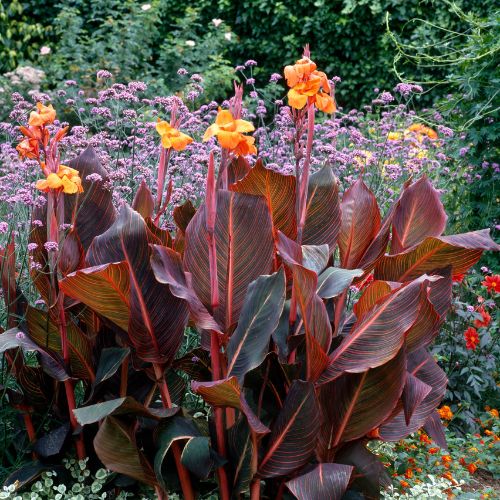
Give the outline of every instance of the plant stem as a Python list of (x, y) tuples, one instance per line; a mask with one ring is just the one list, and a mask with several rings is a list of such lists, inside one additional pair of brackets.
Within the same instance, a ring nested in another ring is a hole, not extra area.
[[(191, 479), (188, 471), (181, 462), (181, 449), (178, 443), (174, 441), (171, 446), (183, 494), (184, 500), (195, 500), (195, 495), (192, 486)], [(163, 368), (158, 364), (153, 364), (155, 374), (158, 384), (163, 405), (166, 408), (172, 408), (172, 403), (167, 383), (165, 379)]]
[(251, 429), (252, 448), (251, 469), (255, 473), (251, 483), (250, 490), (250, 496), (251, 500), (260, 500), (260, 479), (256, 474), (258, 466), (258, 443), (257, 434)]
[(128, 354), (123, 361), (121, 366), (120, 383), (120, 397), (125, 397), (127, 393), (128, 379), (129, 358)]

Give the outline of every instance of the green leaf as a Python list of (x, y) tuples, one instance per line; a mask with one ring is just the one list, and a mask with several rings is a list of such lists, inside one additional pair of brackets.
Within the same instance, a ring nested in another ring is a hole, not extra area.
[(277, 326), (284, 306), (285, 296), (285, 270), (281, 270), (269, 276), (261, 276), (254, 281), (250, 283), (237, 327), (230, 339), (227, 347), (228, 363), (228, 376), (236, 376), (242, 385), (246, 373), (260, 364), (267, 354), (271, 335)]
[(75, 416), (80, 425), (87, 425), (98, 422), (108, 416), (125, 415), (129, 414), (136, 416), (141, 416), (157, 420), (174, 415), (179, 411), (179, 408), (162, 409), (147, 408), (142, 404), (136, 401), (133, 397), (128, 396), (72, 410)]
[(96, 385), (108, 379), (114, 375), (120, 367), (125, 358), (130, 354), (130, 348), (110, 347), (102, 349), (94, 383)]
[(341, 294), (346, 289), (349, 287), (354, 279), (363, 275), (364, 271), (360, 269), (353, 269), (355, 270), (337, 268), (333, 267), (328, 267), (319, 275), (318, 280), (317, 294), (323, 299), (328, 299), (333, 298)]

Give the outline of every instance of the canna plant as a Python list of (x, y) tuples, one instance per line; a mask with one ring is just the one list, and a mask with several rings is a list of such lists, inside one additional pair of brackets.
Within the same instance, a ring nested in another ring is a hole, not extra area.
[[(384, 217), (362, 175), (341, 195), (329, 164), (310, 174), (312, 136), (316, 111), (335, 112), (335, 103), (325, 74), (318, 72), (307, 51), (301, 60), (286, 69), (292, 118), (295, 124), (296, 175), (284, 175), (268, 169), (259, 158), (251, 165), (244, 156), (255, 151), (251, 123), (241, 119), (242, 90), (238, 86), (230, 110), (221, 110), (204, 139), (216, 136), (222, 150), (218, 169), (214, 153), (210, 156), (204, 201), (196, 208), (189, 202), (172, 209), (176, 230), (171, 232), (159, 225), (169, 205), (171, 185), (163, 199), (169, 155), (179, 154), (192, 139), (182, 134), (178, 118), (156, 124), (162, 143), (159, 163), (156, 201), (145, 182), (138, 189), (132, 205), (114, 208), (106, 174), (91, 148), (62, 168), (58, 159), (39, 187), (47, 192), (48, 203), (33, 216), (30, 238), (34, 246), (32, 280), (44, 302), (43, 308), (29, 304), (16, 285), (14, 239), (0, 255), (9, 329), (0, 335), (0, 346), (17, 386), (6, 390), (10, 403), (21, 411), (37, 462), (9, 477), (21, 486), (76, 446), (77, 453), (155, 489), (158, 499), (178, 491), (186, 500), (216, 492), (221, 499), (249, 497), (253, 498), (341, 499), (347, 491), (363, 498), (376, 498), (389, 479), (377, 457), (366, 447), (370, 440), (397, 441), (422, 428), (443, 448), (447, 448), (437, 409), (445, 394), (447, 378), (427, 349), (437, 335), (450, 307), (452, 277), (467, 272), (486, 250), (500, 249), (486, 230), (443, 236), (447, 218), (438, 194), (426, 177), (408, 181)], [(28, 134), (21, 154), (44, 154), (43, 141)], [(186, 334), (198, 343), (192, 351), (180, 353)], [(40, 410), (49, 408), (51, 428), (41, 426)], [(203, 403), (201, 412), (192, 404), (193, 396)], [(58, 175), (64, 167), (70, 175)]]

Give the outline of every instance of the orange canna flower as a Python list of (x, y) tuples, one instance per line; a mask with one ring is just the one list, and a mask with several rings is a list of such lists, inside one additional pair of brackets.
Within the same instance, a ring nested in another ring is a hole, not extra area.
[(492, 292), (499, 293), (500, 291), (500, 275), (493, 275), (491, 276), (486, 276), (484, 281), (481, 282), (483, 286), (485, 286), (491, 294)]
[(62, 191), (67, 194), (74, 194), (83, 192), (83, 188), (81, 182), (78, 171), (64, 165), (60, 165), (58, 172), (49, 174), (46, 179), (37, 180), (36, 188), (44, 192), (48, 192), (50, 189)]
[(306, 56), (296, 62), (294, 65), (287, 65), (284, 70), (284, 74), (287, 81), (288, 87), (294, 87), (300, 82), (309, 78), (309, 77), (317, 68), (316, 64)]
[(434, 140), (438, 138), (437, 132), (430, 128), (422, 124), (414, 123), (405, 131), (414, 133), (416, 135), (418, 142), (422, 142), (425, 135), (430, 139)]
[(31, 126), (38, 127), (47, 125), (53, 123), (56, 117), (56, 112), (52, 105), (44, 106), (40, 101), (36, 105), (38, 111), (34, 111), (30, 113), (28, 124)]
[(39, 144), (37, 140), (33, 138), (26, 138), (20, 142), (16, 148), (21, 158), (26, 158), (35, 159), (39, 157)]
[(479, 345), (480, 341), (479, 336), (476, 329), (472, 327), (470, 327), (464, 332), (464, 336), (466, 343), (466, 348), (469, 350), (475, 350), (478, 345)]
[(305, 57), (297, 61), (295, 65), (286, 66), (284, 71), (286, 80), (289, 87), (288, 98), (290, 106), (296, 109), (302, 109), (307, 103), (314, 104), (321, 111), (328, 113), (333, 113), (336, 109), (335, 101), (331, 94), (331, 88), (327, 77), (325, 73), (316, 70), (316, 64), (308, 58)]
[(257, 150), (254, 144), (255, 140), (253, 137), (245, 136), (244, 133), (251, 132), (256, 130), (251, 122), (240, 119), (235, 119), (230, 111), (219, 108), (215, 123), (209, 126), (203, 137), (203, 141), (205, 142), (215, 135), (222, 147), (231, 151), (238, 156), (252, 154), (256, 154)]
[(156, 129), (158, 133), (161, 137), (162, 146), (166, 149), (172, 148), (177, 151), (181, 151), (185, 149), (187, 145), (193, 142), (193, 139), (189, 136), (181, 132), (177, 129), (173, 127), (166, 121), (158, 120), (156, 125)]

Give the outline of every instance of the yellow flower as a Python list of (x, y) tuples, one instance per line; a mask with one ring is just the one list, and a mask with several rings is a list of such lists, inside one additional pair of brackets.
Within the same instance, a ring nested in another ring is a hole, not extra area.
[(397, 140), (401, 139), (402, 135), (400, 132), (390, 132), (387, 137), (388, 140)]
[(231, 111), (219, 109), (215, 123), (208, 127), (203, 137), (204, 142), (208, 141), (211, 137), (216, 136), (221, 146), (222, 147), (231, 151), (238, 156), (241, 155), (255, 154), (257, 152), (254, 143), (254, 138), (243, 135), (244, 133), (254, 131), (255, 129), (252, 123), (241, 119), (234, 119)]
[(83, 188), (81, 182), (78, 171), (64, 165), (60, 165), (58, 172), (49, 174), (46, 179), (37, 180), (36, 188), (44, 192), (47, 192), (51, 189), (56, 190), (60, 190), (67, 194), (74, 194), (83, 192)]
[(171, 126), (168, 122), (159, 120), (156, 125), (156, 129), (158, 133), (161, 137), (162, 146), (167, 149), (172, 148), (177, 151), (181, 151), (185, 149), (187, 145), (194, 141), (190, 136), (189, 136), (181, 132), (177, 129)]
[(42, 126), (47, 125), (53, 123), (56, 117), (56, 112), (52, 105), (46, 106), (39, 102), (36, 105), (38, 111), (34, 111), (30, 113), (28, 124), (31, 126)]

